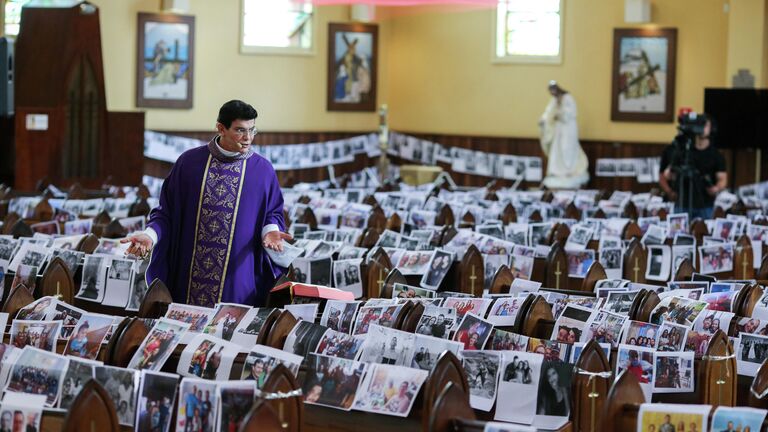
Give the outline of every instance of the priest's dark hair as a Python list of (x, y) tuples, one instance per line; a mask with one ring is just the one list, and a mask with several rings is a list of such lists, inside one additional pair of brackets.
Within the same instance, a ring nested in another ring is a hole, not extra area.
[(240, 100), (230, 100), (221, 106), (216, 120), (227, 128), (231, 126), (232, 122), (236, 120), (251, 120), (257, 118), (258, 114), (253, 106)]

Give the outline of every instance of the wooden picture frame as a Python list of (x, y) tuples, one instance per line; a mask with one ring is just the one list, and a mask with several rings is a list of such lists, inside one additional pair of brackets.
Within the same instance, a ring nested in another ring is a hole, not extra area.
[(137, 33), (136, 92), (136, 107), (159, 108), (186, 109), (193, 108), (194, 43), (195, 29), (195, 16), (171, 14), (139, 13)]
[(327, 111), (376, 111), (377, 70), (378, 62), (378, 26), (373, 24), (361, 24), (329, 23), (329, 36), (327, 90)]
[(611, 121), (656, 122), (674, 122), (677, 32), (676, 28), (662, 28), (660, 29), (614, 29), (614, 43), (612, 71)]

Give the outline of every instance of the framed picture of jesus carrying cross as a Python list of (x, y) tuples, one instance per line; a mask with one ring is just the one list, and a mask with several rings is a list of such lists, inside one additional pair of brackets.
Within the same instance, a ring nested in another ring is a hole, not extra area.
[(611, 121), (658, 122), (672, 122), (674, 118), (674, 107), (676, 64), (677, 29), (670, 28), (660, 29), (614, 29), (614, 45), (612, 71), (612, 98)]
[(378, 52), (377, 48), (378, 32), (378, 26), (370, 24), (361, 24), (329, 23), (328, 71), (327, 82), (327, 111), (376, 111), (376, 99)]
[(136, 107), (190, 109), (193, 105), (193, 79), (195, 16), (171, 14), (138, 13), (137, 52)]

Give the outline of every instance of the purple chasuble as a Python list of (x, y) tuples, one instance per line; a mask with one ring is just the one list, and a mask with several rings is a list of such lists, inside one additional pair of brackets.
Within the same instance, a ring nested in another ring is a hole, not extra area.
[(262, 246), (261, 232), (264, 226), (274, 223), (284, 232), (283, 198), (274, 169), (266, 159), (253, 152), (229, 158), (223, 155), (212, 141), (207, 145), (186, 151), (178, 159), (162, 186), (159, 206), (151, 212), (148, 224), (158, 235), (146, 276), (148, 283), (158, 277), (169, 287), (175, 302), (211, 307), (218, 302), (227, 302), (258, 306), (262, 306), (265, 302), (268, 291), (285, 270), (272, 263)]

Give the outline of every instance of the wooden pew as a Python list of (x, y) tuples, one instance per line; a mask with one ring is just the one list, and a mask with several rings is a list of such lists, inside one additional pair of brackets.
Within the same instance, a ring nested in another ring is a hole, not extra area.
[(636, 422), (636, 414), (634, 419), (626, 415), (626, 407), (632, 407), (646, 402), (644, 394), (636, 377), (628, 371), (624, 369), (618, 376), (616, 380), (609, 390), (601, 417), (603, 431), (632, 431), (637, 429)]
[(362, 271), (363, 277), (363, 292), (365, 297), (370, 298), (378, 298), (383, 288), (385, 278), (394, 267), (388, 255), (383, 248), (376, 248), (368, 258), (367, 263)]
[(571, 418), (574, 431), (608, 431), (600, 428), (600, 414), (603, 412), (613, 376), (611, 365), (603, 350), (597, 342), (592, 340), (585, 345), (574, 368), (574, 373), (571, 385), (571, 391), (573, 404)]
[(43, 274), (39, 286), (39, 291), (42, 296), (57, 296), (63, 301), (70, 304), (74, 304), (74, 297), (76, 290), (73, 274), (64, 262), (60, 257), (56, 257), (51, 260)]
[(499, 267), (494, 275), (490, 285), (489, 292), (491, 294), (499, 294), (508, 293), (512, 284), (515, 279), (511, 271), (507, 265), (504, 264)]
[(647, 251), (638, 238), (633, 238), (629, 244), (625, 253), (623, 267), (623, 278), (638, 283), (646, 283), (645, 274), (647, 262)]
[(143, 318), (158, 318), (165, 315), (168, 307), (173, 301), (172, 295), (166, 285), (160, 280), (160, 279), (156, 279), (150, 283), (146, 294), (140, 306), (138, 313), (138, 317)]
[[(479, 250), (475, 245), (470, 245), (467, 249), (459, 264), (455, 273), (457, 276), (453, 283), (454, 288), (449, 288), (449, 290), (471, 294), (476, 297), (480, 297), (483, 291), (485, 275), (484, 268), (484, 263), (482, 255)], [(450, 280), (448, 277), (446, 279)]]

